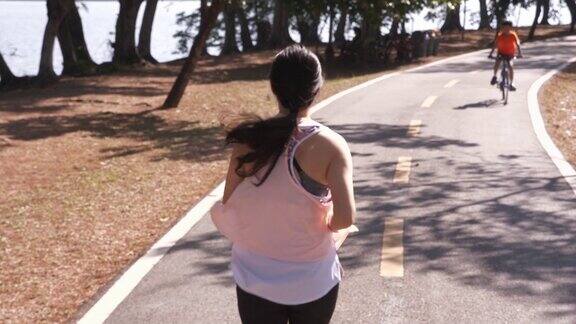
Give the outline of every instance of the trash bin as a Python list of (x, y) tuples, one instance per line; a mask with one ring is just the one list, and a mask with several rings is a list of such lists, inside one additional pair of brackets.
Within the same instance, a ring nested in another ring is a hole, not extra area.
[(412, 39), (412, 56), (415, 60), (416, 59), (426, 56), (429, 40), (428, 35), (424, 32), (420, 31), (416, 31), (412, 33), (411, 41)]

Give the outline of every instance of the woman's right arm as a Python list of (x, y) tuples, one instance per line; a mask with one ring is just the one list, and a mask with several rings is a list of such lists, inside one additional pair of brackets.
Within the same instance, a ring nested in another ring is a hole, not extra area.
[(248, 147), (240, 144), (235, 144), (233, 147), (226, 179), (225, 187), (223, 196), (222, 203), (226, 203), (234, 191), (237, 187), (244, 179), (236, 173), (236, 171), (238, 164), (238, 157), (239, 157), (245, 154), (249, 151)]

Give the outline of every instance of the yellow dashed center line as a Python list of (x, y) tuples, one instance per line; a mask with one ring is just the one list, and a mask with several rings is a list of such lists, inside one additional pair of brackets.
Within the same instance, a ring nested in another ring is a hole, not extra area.
[(408, 183), (411, 169), (411, 165), (412, 159), (411, 157), (399, 157), (394, 176), (393, 182), (396, 183)]
[(411, 120), (409, 126), (407, 133), (408, 136), (417, 136), (420, 132), (422, 121), (420, 120)]
[(426, 98), (420, 107), (427, 108), (431, 107), (437, 98), (437, 96), (430, 96)]
[(444, 85), (444, 88), (450, 88), (454, 86), (455, 85), (461, 81), (457, 79), (454, 79), (448, 82), (448, 83)]
[(381, 254), (380, 275), (383, 277), (403, 277), (404, 273), (404, 251), (403, 242), (404, 220), (400, 218), (387, 218), (385, 221), (385, 226), (383, 236), (383, 241)]

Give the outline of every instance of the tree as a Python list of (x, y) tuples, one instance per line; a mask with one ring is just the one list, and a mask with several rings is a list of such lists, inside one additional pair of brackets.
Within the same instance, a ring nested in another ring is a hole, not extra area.
[(447, 7), (446, 18), (442, 27), (441, 28), (441, 32), (446, 32), (463, 31), (463, 28), (460, 22), (460, 2), (454, 6), (448, 5)]
[(96, 64), (91, 57), (85, 39), (82, 21), (76, 5), (73, 5), (64, 19), (63, 23), (69, 31), (71, 37), (75, 52), (75, 54), (79, 64), (80, 64), (84, 67), (95, 67)]
[(17, 78), (13, 73), (4, 59), (2, 55), (2, 53), (0, 53), (0, 88), (8, 85), (14, 82)]
[(233, 1), (225, 4), (224, 9), (224, 24), (225, 32), (224, 41), (221, 53), (223, 55), (238, 53), (239, 51), (237, 44), (236, 35), (236, 25), (235, 21), (237, 10), (237, 1)]
[(505, 20), (509, 8), (511, 3), (511, 0), (493, 0), (493, 7), (495, 17), (496, 15), (497, 23), (497, 30), (499, 29), (500, 25), (501, 22)]
[(44, 33), (39, 67), (38, 78), (41, 82), (47, 82), (56, 80), (57, 76), (53, 67), (53, 58), (54, 44), (62, 22), (70, 8), (75, 5), (73, 0), (46, 0), (47, 7), (48, 21), (46, 24)]
[(63, 68), (62, 75), (75, 75), (80, 73), (78, 60), (76, 54), (76, 52), (70, 31), (70, 30), (65, 22), (66, 18), (60, 25), (58, 32), (57, 38), (59, 42), (63, 58)]
[(93, 71), (97, 65), (92, 59), (88, 50), (84, 35), (82, 23), (76, 4), (70, 4), (63, 20), (60, 25), (57, 35), (63, 57), (63, 75), (84, 75)]
[(198, 60), (205, 46), (208, 37), (214, 25), (219, 14), (223, 10), (225, 0), (212, 0), (209, 7), (207, 3), (208, 0), (202, 0), (200, 10), (201, 14), (200, 25), (197, 36), (196, 36), (189, 55), (185, 61), (180, 72), (169, 93), (163, 105), (164, 108), (170, 108), (177, 107), (189, 82), (190, 76), (194, 70)]
[(154, 20), (158, 2), (158, 0), (146, 0), (146, 4), (144, 14), (140, 31), (139, 35), (138, 50), (138, 55), (143, 59), (153, 64), (159, 63), (152, 55), (151, 52), (151, 38)]
[(487, 4), (487, 0), (479, 0), (480, 8), (480, 20), (478, 29), (481, 30), (490, 28), (490, 18), (488, 12)]
[(271, 48), (283, 47), (293, 42), (289, 34), (289, 13), (288, 6), (285, 0), (275, 0), (274, 13), (270, 38), (268, 46)]
[(542, 3), (543, 14), (542, 18), (540, 22), (540, 25), (550, 25), (549, 21), (550, 11), (550, 0), (543, 0)]
[(240, 3), (238, 3), (238, 0), (233, 0), (235, 3), (237, 11), (236, 12), (240, 23), (241, 31), (241, 40), (243, 51), (246, 52), (254, 49), (254, 45), (252, 39), (249, 24), (247, 17), (246, 10), (247, 8)]
[(136, 22), (139, 9), (143, 0), (119, 0), (120, 4), (120, 9), (116, 23), (113, 62), (117, 64), (132, 64), (141, 61), (136, 48), (135, 36)]
[(344, 37), (348, 15), (349, 9), (349, 5), (347, 1), (340, 1), (339, 8), (340, 15), (338, 23), (336, 29), (334, 37), (335, 37), (335, 42), (337, 43), (341, 43), (345, 41), (345, 37)]
[(536, 28), (538, 24), (539, 19), (543, 5), (543, 0), (537, 0), (536, 3), (536, 10), (534, 19), (532, 24), (530, 30), (528, 37), (528, 40), (532, 40), (534, 37)]
[(570, 28), (570, 32), (573, 33), (575, 32), (576, 20), (576, 0), (565, 0), (571, 14), (571, 21)]

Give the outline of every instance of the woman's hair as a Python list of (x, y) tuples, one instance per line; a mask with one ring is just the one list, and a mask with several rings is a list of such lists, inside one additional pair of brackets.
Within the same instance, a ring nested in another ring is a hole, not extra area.
[[(260, 185), (267, 179), (283, 151), (297, 124), (298, 112), (311, 106), (323, 83), (321, 65), (316, 55), (301, 45), (295, 44), (287, 47), (277, 54), (272, 64), (269, 77), (271, 88), (281, 106), (288, 114), (267, 119), (259, 119), (245, 122), (228, 131), (226, 138), (226, 144), (238, 143), (246, 145), (250, 148), (250, 152), (237, 158), (238, 164), (235, 171), (241, 177), (253, 176), (262, 169), (267, 166), (266, 172), (256, 185)], [(243, 168), (247, 164), (251, 164), (250, 169)]]

